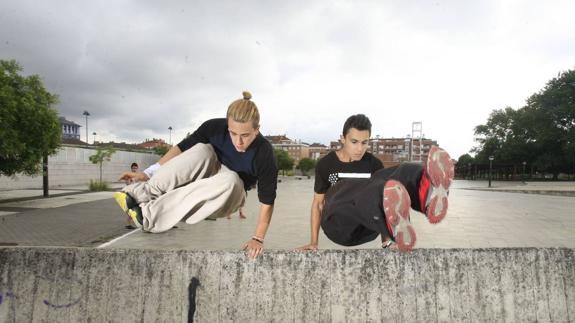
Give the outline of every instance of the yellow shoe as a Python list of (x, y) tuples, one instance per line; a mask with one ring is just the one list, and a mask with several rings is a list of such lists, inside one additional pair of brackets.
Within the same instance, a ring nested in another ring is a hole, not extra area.
[(113, 196), (115, 200), (120, 207), (129, 217), (136, 227), (140, 228), (142, 227), (143, 219), (141, 209), (135, 201), (127, 194), (123, 192), (113, 192)]
[(135, 209), (128, 209), (127, 213), (130, 218), (136, 227), (141, 228), (142, 226), (143, 219), (141, 214), (141, 210), (140, 207), (136, 207)]
[(113, 195), (114, 198), (117, 203), (121, 208), (123, 211), (127, 213), (129, 208), (128, 205), (127, 198), (131, 199), (126, 193), (122, 192), (114, 192)]

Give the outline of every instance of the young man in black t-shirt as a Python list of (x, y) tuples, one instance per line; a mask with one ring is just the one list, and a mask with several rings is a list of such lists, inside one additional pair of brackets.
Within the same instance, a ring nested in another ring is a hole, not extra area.
[(380, 234), (385, 247), (391, 245), (385, 241), (395, 241), (400, 251), (410, 251), (415, 244), (416, 235), (409, 218), (409, 207), (426, 214), (430, 223), (437, 223), (445, 217), (447, 210), (447, 193), (453, 177), (453, 165), (447, 153), (434, 146), (430, 151), (428, 160), (425, 167), (419, 164), (405, 163), (395, 167), (384, 169), (382, 163), (367, 151), (371, 130), (371, 123), (365, 115), (360, 114), (349, 117), (344, 125), (341, 141), (343, 146), (340, 150), (331, 152), (319, 161), (317, 165), (311, 215), (311, 242), (298, 250), (317, 250), (320, 225), (329, 239), (341, 245), (352, 246), (372, 241)]
[(250, 100), (251, 96), (250, 92), (243, 92), (243, 99), (236, 100), (229, 106), (226, 118), (207, 120), (194, 133), (169, 150), (156, 164), (151, 166), (142, 173), (123, 173), (120, 179), (137, 179), (143, 181), (126, 187), (113, 195), (120, 206), (137, 226), (148, 232), (163, 232), (170, 229), (181, 220), (191, 225), (207, 218), (213, 219), (226, 216), (243, 206), (246, 196), (246, 191), (257, 185), (258, 197), (261, 204), (259, 218), (254, 235), (243, 247), (250, 257), (256, 257), (262, 252), (264, 238), (272, 216), (277, 184), (277, 168), (271, 144), (259, 132), (259, 113), (255, 104)]

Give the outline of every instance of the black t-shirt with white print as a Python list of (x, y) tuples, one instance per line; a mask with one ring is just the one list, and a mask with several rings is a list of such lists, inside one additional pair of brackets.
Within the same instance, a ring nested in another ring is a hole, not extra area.
[(316, 172), (314, 190), (317, 194), (325, 194), (329, 188), (343, 178), (370, 178), (370, 176), (378, 170), (383, 168), (382, 162), (377, 158), (371, 154), (366, 152), (360, 161), (344, 162), (339, 160), (335, 151), (332, 151), (322, 158), (318, 163), (316, 167)]

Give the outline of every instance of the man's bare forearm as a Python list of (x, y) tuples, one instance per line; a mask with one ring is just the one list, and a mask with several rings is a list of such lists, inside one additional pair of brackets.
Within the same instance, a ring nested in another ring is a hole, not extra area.
[(312, 203), (311, 215), (310, 219), (311, 229), (311, 239), (310, 243), (314, 245), (318, 245), (318, 240), (320, 224), (321, 220), (321, 211), (320, 207), (318, 203)]
[(161, 166), (162, 165), (171, 159), (177, 156), (182, 153), (182, 152), (177, 145), (175, 145), (163, 156), (162, 156), (158, 162)]
[(274, 207), (273, 205), (261, 204), (260, 209), (258, 220), (258, 221), (255, 232), (255, 236), (259, 238), (264, 238), (267, 232), (272, 216)]

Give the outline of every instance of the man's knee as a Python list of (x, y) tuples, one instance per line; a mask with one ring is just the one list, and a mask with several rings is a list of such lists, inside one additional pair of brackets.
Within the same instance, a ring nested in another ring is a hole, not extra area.
[(243, 185), (243, 182), (237, 173), (233, 171), (229, 171), (227, 172), (222, 172), (222, 173), (218, 175), (221, 177), (221, 181), (232, 186)]
[(197, 144), (182, 153), (180, 156), (186, 156), (190, 155), (195, 157), (199, 156), (203, 156), (206, 158), (212, 158), (210, 157), (215, 156), (217, 157), (214, 149), (212, 145), (211, 144), (197, 143)]
[(214, 152), (213, 146), (210, 144), (198, 143), (193, 147), (190, 149), (194, 149), (206, 152)]

